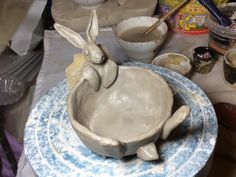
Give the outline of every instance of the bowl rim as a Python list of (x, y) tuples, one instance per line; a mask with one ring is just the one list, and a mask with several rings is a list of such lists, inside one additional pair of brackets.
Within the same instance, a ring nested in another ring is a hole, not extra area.
[[(185, 59), (186, 59), (185, 61), (189, 64), (188, 67), (184, 67), (186, 70), (187, 71), (183, 74), (185, 75), (190, 72), (192, 68), (191, 59), (185, 55), (179, 53), (173, 52), (167, 52), (169, 53), (165, 53), (157, 56), (153, 59), (152, 64), (156, 66), (164, 67), (165, 69), (165, 67), (160, 65), (160, 61), (166, 60), (164, 59), (167, 57), (169, 56), (167, 55), (175, 55), (180, 56)], [(178, 66), (180, 65), (175, 65)], [(167, 67), (166, 69), (168, 69)]]
[(224, 58), (224, 61), (225, 63), (233, 68), (236, 68), (236, 66), (235, 66), (229, 61), (228, 56), (230, 53), (236, 54), (236, 47), (235, 49), (231, 49), (226, 52), (223, 58)]
[[(143, 19), (141, 18), (148, 19), (153, 19), (153, 23), (156, 23), (154, 22), (160, 19), (158, 17), (144, 16), (135, 16), (137, 17), (132, 17), (125, 19), (121, 21), (116, 25), (112, 27), (112, 29), (117, 39), (125, 43), (130, 44), (144, 45), (152, 43), (156, 43), (156, 41), (162, 41), (160, 42), (164, 41), (165, 38), (168, 32), (168, 27), (166, 22), (164, 20), (156, 29), (160, 31), (163, 37), (160, 38), (156, 40), (147, 41), (143, 42), (135, 42), (127, 41), (119, 37), (119, 33), (117, 28), (124, 23), (129, 22), (127, 21), (132, 21), (140, 18)], [(150, 26), (144, 25), (140, 26), (143, 27), (147, 27), (147, 28)], [(160, 30), (161, 28), (162, 26), (162, 30)]]

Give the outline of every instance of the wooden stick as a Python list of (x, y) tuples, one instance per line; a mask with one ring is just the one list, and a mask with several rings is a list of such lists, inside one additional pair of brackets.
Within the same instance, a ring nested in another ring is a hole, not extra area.
[(151, 32), (156, 28), (164, 21), (169, 17), (174, 14), (177, 10), (187, 3), (189, 0), (183, 0), (183, 1), (178, 4), (178, 5), (173, 8), (167, 13), (156, 22), (145, 31), (144, 35), (147, 35)]

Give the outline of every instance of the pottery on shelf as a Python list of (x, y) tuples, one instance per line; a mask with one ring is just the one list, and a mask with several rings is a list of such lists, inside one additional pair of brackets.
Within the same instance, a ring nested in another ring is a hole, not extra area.
[(140, 35), (144, 36), (144, 32), (145, 32), (147, 28), (154, 24), (158, 19), (159, 18), (144, 16), (140, 16), (138, 17), (134, 17), (124, 20), (117, 24), (114, 28), (114, 32), (117, 38), (117, 39), (121, 46), (129, 57), (135, 61), (137, 61), (145, 63), (151, 63), (154, 58), (159, 50), (162, 44), (166, 38), (168, 30), (168, 28), (165, 22), (164, 22), (160, 25), (151, 33), (147, 36), (136, 40), (135, 38), (133, 39), (129, 39), (124, 37), (126, 32), (130, 37), (133, 33), (137, 33), (139, 37)]
[(55, 28), (60, 34), (71, 42), (76, 47), (82, 48), (84, 56), (86, 60), (79, 71), (76, 82), (68, 96), (67, 106), (69, 119), (73, 128), (83, 143), (93, 151), (103, 156), (118, 158), (135, 154), (140, 158), (146, 161), (156, 160), (159, 159), (155, 144), (158, 138), (166, 139), (173, 129), (183, 122), (187, 117), (190, 111), (190, 107), (183, 105), (172, 115), (173, 95), (167, 83), (161, 76), (150, 70), (144, 68), (123, 66), (119, 66), (113, 61), (104, 47), (96, 44), (96, 38), (98, 34), (98, 25), (96, 13), (94, 9), (86, 32), (87, 36), (87, 40), (85, 40), (77, 33), (59, 24), (54, 24)]
[[(108, 0), (72, 0), (77, 3), (82, 7), (86, 9), (94, 9), (99, 7)], [(117, 0), (117, 2), (119, 5), (123, 5), (125, 4), (127, 0)]]
[[(153, 16), (159, 0), (107, 0), (99, 6), (100, 7), (95, 8), (97, 12), (99, 21), (99, 26), (105, 28), (113, 26), (117, 24), (121, 21), (128, 18), (138, 16)], [(52, 0), (52, 15), (55, 22), (63, 25), (77, 32), (85, 32), (90, 16), (91, 12), (91, 7), (90, 9), (82, 7), (79, 4), (72, 0), (64, 1), (66, 0)]]
[(81, 7), (89, 9), (92, 9), (97, 8), (103, 4), (106, 0), (72, 0), (77, 3), (81, 6)]

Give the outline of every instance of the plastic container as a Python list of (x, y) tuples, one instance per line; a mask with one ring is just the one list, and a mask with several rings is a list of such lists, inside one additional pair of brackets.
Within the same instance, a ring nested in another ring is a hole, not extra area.
[[(191, 1), (188, 3), (177, 12), (173, 17), (168, 20), (168, 23), (170, 27), (173, 31), (178, 32), (190, 34), (200, 34), (207, 33), (208, 29), (205, 23), (208, 13), (207, 9), (201, 5), (198, 1)], [(175, 6), (182, 1), (180, 0), (160, 0), (159, 9), (160, 14), (162, 15), (166, 13)]]
[[(231, 48), (236, 47), (236, 30), (235, 28), (225, 27), (220, 25), (212, 15), (209, 15), (207, 19), (207, 23), (209, 30), (209, 39), (208, 43), (210, 47), (220, 54), (223, 55)], [(233, 15), (233, 14), (236, 10), (236, 3), (228, 3), (223, 6), (220, 6), (219, 8), (221, 12), (225, 15), (229, 16), (229, 17)]]
[[(168, 23), (170, 27), (173, 31), (188, 34), (193, 34), (191, 35), (198, 34), (203, 34), (208, 32), (208, 30), (207, 26), (205, 22), (208, 15), (208, 10), (204, 7), (197, 1), (193, 0), (192, 0), (188, 3), (176, 13), (173, 17), (168, 20)], [(163, 15), (183, 0), (160, 0), (159, 3), (159, 11), (160, 15)], [(227, 0), (214, 0), (215, 4), (218, 5), (222, 4), (227, 2)]]

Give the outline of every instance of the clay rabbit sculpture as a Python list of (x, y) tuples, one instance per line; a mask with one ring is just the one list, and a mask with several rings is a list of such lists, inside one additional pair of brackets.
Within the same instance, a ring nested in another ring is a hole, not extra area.
[[(168, 85), (164, 79), (156, 73), (148, 69), (138, 67), (118, 66), (107, 56), (107, 51), (95, 44), (96, 38), (98, 34), (98, 25), (96, 12), (92, 10), (92, 15), (87, 30), (87, 42), (77, 33), (59, 24), (55, 24), (56, 30), (73, 44), (77, 47), (82, 48), (86, 61), (83, 65), (80, 72), (79, 77), (77, 82), (68, 95), (68, 116), (73, 128), (83, 143), (92, 150), (98, 154), (109, 157), (120, 158), (135, 154), (140, 158), (146, 161), (156, 160), (159, 159), (155, 143), (159, 138), (166, 139), (173, 129), (183, 122), (187, 117), (190, 111), (189, 107), (185, 105), (181, 107), (171, 116), (171, 112), (173, 103), (173, 95)], [(88, 90), (88, 86), (92, 88)]]
[(109, 56), (105, 47), (101, 45), (96, 45), (96, 39), (99, 32), (98, 22), (96, 12), (97, 11), (93, 10), (91, 16), (86, 32), (87, 40), (86, 42), (79, 34), (66, 27), (56, 23), (54, 26), (56, 30), (72, 44), (76, 47), (81, 48), (86, 60), (81, 69), (78, 79), (80, 79), (80, 83), (83, 80), (87, 80), (94, 91), (98, 90), (101, 84), (106, 88), (112, 85), (116, 78), (118, 70), (116, 63), (111, 60)]

